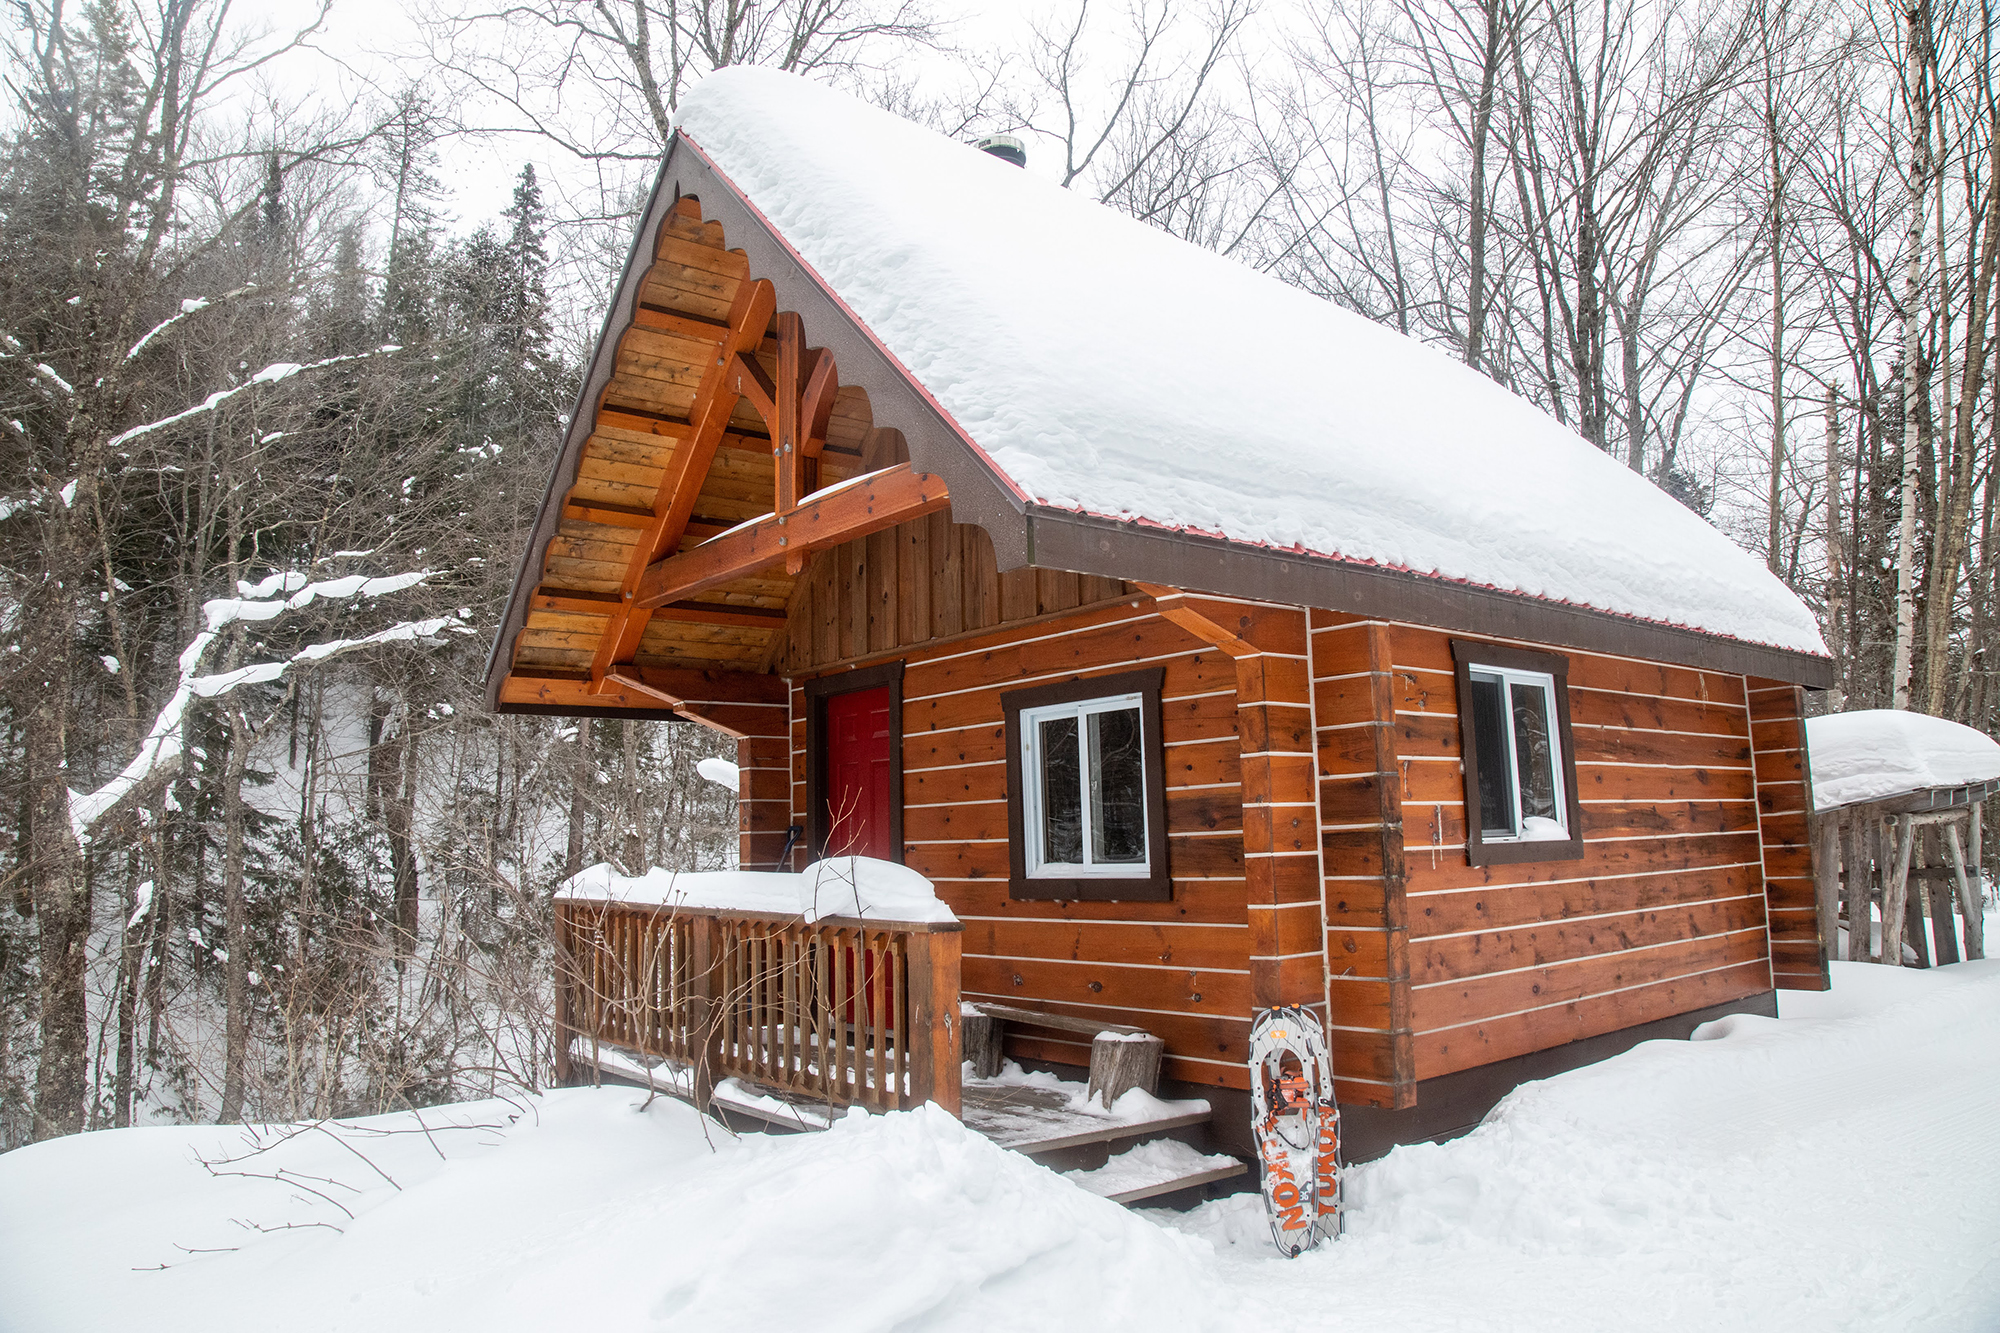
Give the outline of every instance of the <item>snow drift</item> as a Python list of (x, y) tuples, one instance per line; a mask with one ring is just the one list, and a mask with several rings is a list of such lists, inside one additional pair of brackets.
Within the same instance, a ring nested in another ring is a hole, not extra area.
[(681, 1104), (626, 1089), (581, 1089), (310, 1127), (139, 1129), (80, 1135), (0, 1155), (0, 1329), (484, 1333), (560, 1329), (1208, 1329), (1501, 1330), (1988, 1331), (2000, 1325), (2000, 1150), (1992, 1133), (2000, 1091), (2000, 961), (1920, 972), (1836, 962), (1830, 995), (1785, 994), (1783, 1020), (1741, 1016), (1518, 1091), (1469, 1137), (1408, 1148), (1349, 1173), (1349, 1237), (1292, 1263), (1275, 1258), (1258, 1199), (1244, 1195), (1183, 1214), (1123, 1211), (932, 1110), (841, 1120), (826, 1134), (735, 1138)]
[(983, 153), (820, 85), (771, 70), (737, 67), (710, 74), (683, 99), (676, 126), (795, 250), (817, 279), (851, 310), (1023, 498), (1052, 506), (1462, 581), (1814, 654), (1826, 652), (1813, 616), (1777, 578), (1699, 517), (1532, 405), (1442, 354), (1231, 260), (1199, 249)]

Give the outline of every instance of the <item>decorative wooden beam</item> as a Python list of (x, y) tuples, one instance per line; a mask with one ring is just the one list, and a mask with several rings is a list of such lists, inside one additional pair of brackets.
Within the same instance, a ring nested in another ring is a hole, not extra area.
[(706, 341), (721, 345), (728, 342), (731, 327), (726, 323), (666, 310), (659, 307), (641, 304), (634, 309), (633, 326), (692, 340)]
[(786, 702), (787, 682), (779, 677), (746, 673), (625, 666), (601, 683), (577, 676), (508, 676), (500, 683), (500, 704), (546, 709), (570, 716), (587, 716), (612, 711), (632, 711), (677, 717), (701, 724), (735, 738), (760, 737), (783, 738), (789, 736), (789, 714)]
[(639, 607), (659, 606), (729, 582), (762, 569), (793, 554), (805, 556), (949, 507), (949, 495), (941, 477), (915, 471), (907, 464), (899, 464), (818, 492), (791, 513), (774, 513), (742, 525), (695, 548), (652, 563), (643, 574), (633, 604)]
[(788, 614), (782, 609), (735, 606), (726, 604), (694, 601), (678, 601), (650, 609), (654, 618), (696, 623), (772, 630), (783, 629)]
[(632, 506), (618, 505), (605, 502), (589, 502), (583, 503), (566, 501), (563, 508), (563, 518), (572, 520), (642, 530), (650, 526), (655, 516), (651, 511)]
[[(767, 375), (760, 364), (748, 355), (737, 355), (730, 364), (729, 387), (749, 401), (768, 425), (774, 473), (774, 514), (788, 514), (818, 487), (820, 456), (838, 387), (837, 367), (831, 354), (824, 348), (806, 348), (803, 321), (794, 311), (776, 315), (777, 368), (775, 376)], [(804, 553), (792, 552), (786, 555), (786, 573), (796, 575), (804, 568)]]
[(1256, 656), (1261, 650), (1220, 625), (1190, 604), (1186, 591), (1169, 586), (1138, 582), (1133, 585), (1155, 601), (1157, 612), (1164, 618), (1238, 659)]
[(823, 451), (831, 415), (839, 387), (836, 364), (829, 350), (822, 348), (807, 349), (802, 376), (800, 416), (806, 454), (816, 459)]
[(609, 615), (621, 610), (626, 600), (619, 594), (593, 592), (549, 587), (544, 585), (537, 588), (531, 596), (530, 610), (601, 615)]
[(768, 424), (775, 413), (779, 391), (776, 384), (752, 355), (740, 351), (730, 359), (724, 384), (729, 391), (741, 397), (749, 399), (753, 407)]
[(801, 375), (804, 347), (803, 322), (795, 312), (785, 311), (777, 316), (778, 369), (775, 419), (765, 417), (772, 430), (772, 453), (774, 472), (774, 512), (783, 515), (797, 507), (806, 488), (804, 444), (799, 431)]
[(646, 611), (630, 604), (649, 562), (678, 549), (697, 498), (740, 395), (729, 387), (731, 362), (758, 345), (776, 310), (775, 290), (769, 280), (742, 281), (729, 315), (727, 339), (718, 346), (714, 365), (705, 368), (690, 410), (691, 428), (674, 450), (655, 496), (652, 523), (642, 531), (620, 591), (628, 607), (612, 615), (592, 659), (591, 677), (601, 681), (614, 663), (631, 661), (650, 616)]
[(670, 709), (677, 709), (682, 701), (665, 691), (650, 686), (631, 668), (613, 666), (602, 679), (595, 681), (593, 692), (599, 694), (609, 693), (621, 695), (629, 692), (653, 699)]
[(598, 407), (595, 419), (597, 425), (619, 429), (634, 433), (650, 434), (680, 441), (688, 437), (696, 429), (692, 423), (666, 414), (648, 412), (628, 406), (604, 403)]

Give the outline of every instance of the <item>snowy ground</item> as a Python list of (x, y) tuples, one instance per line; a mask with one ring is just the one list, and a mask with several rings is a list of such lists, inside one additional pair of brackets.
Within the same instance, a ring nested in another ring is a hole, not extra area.
[(1964, 1329), (2000, 1329), (2000, 961), (1921, 972), (1839, 964), (1830, 996), (1785, 995), (1783, 1019), (1730, 1018), (1693, 1043), (1651, 1043), (1611, 1062), (1522, 1089), (1470, 1137), (1406, 1150), (1349, 1173), (1350, 1233), (1339, 1245), (1290, 1263), (1274, 1257), (1254, 1199), (1227, 1200), (1186, 1215), (1126, 1212), (928, 1112), (843, 1122), (824, 1135), (730, 1138), (679, 1104), (611, 1088), (455, 1107), (404, 1115), (294, 1133), (188, 1128), (97, 1132), (0, 1156), (0, 1326), (8, 1330), (541, 1330), (567, 1328), (1034, 1329)]

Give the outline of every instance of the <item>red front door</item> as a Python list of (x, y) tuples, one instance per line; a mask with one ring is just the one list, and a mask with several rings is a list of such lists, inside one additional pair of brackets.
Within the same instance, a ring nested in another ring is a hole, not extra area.
[(828, 696), (824, 699), (826, 800), (824, 815), (827, 838), (823, 855), (861, 855), (896, 861), (892, 835), (891, 689), (886, 686)]

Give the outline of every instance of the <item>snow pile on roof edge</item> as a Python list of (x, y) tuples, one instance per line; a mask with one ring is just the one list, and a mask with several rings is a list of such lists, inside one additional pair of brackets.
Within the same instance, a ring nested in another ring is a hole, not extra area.
[(2000, 742), (1965, 724), (1916, 712), (1878, 709), (1848, 712), (1807, 719), (1806, 728), (1814, 808), (1820, 810), (1886, 799), (1932, 788), (1960, 786), (2000, 780)]
[(1431, 348), (881, 110), (791, 75), (739, 66), (709, 75), (686, 96), (676, 123), (1003, 474), (1038, 503), (1463, 582), (1811, 654), (1826, 653), (1814, 616), (1780, 581), (1712, 526), (1524, 400)]

